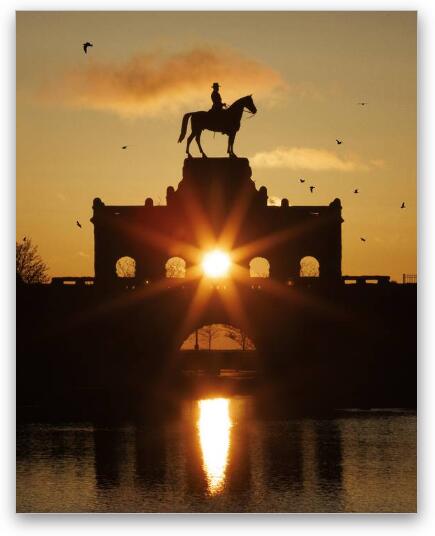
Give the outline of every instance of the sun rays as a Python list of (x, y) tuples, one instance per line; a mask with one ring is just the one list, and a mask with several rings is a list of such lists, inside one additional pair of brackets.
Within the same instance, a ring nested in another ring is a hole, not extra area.
[[(144, 281), (141, 274), (128, 284), (134, 287), (132, 292), (125, 292), (113, 295), (96, 309), (89, 311), (78, 322), (86, 316), (110, 314), (115, 310), (137, 305), (146, 299), (179, 290), (187, 301), (186, 308), (171, 336), (175, 345), (199, 325), (212, 300), (218, 303), (224, 319), (250, 333), (249, 316), (244, 295), (247, 289), (255, 288), (271, 298), (321, 308), (325, 306), (319, 298), (310, 297), (293, 287), (290, 293), (286, 282), (274, 272), (274, 263), (270, 263), (271, 270), (270, 277), (258, 278), (250, 277), (249, 262), (258, 255), (271, 258), (279, 250), (280, 246), (316, 225), (317, 220), (311, 220), (292, 227), (278, 230), (260, 238), (254, 236), (243, 244), (239, 233), (244, 226), (250, 197), (244, 191), (239, 194), (226, 218), (221, 224), (222, 231), (217, 235), (213, 229), (212, 218), (205, 211), (199, 199), (193, 193), (185, 198), (187, 202), (185, 214), (194, 238), (189, 232), (190, 242), (183, 238), (183, 229), (174, 228), (174, 232), (170, 234), (123, 222), (123, 231), (134, 238), (141, 247), (149, 251), (155, 263), (161, 262), (162, 268), (160, 278)], [(180, 257), (185, 263), (184, 277), (166, 277), (165, 266), (167, 258), (173, 256)]]

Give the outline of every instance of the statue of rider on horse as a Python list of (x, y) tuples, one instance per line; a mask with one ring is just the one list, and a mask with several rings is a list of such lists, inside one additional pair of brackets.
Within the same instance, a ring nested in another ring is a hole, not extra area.
[(222, 103), (222, 99), (220, 94), (219, 91), (220, 85), (216, 82), (215, 82), (212, 87), (213, 90), (211, 94), (211, 99), (213, 104), (211, 109), (209, 110), (210, 112), (215, 111), (221, 111), (228, 106), (224, 103)]
[(179, 144), (183, 140), (186, 134), (189, 119), (191, 119), (191, 132), (187, 139), (186, 151), (188, 158), (192, 157), (189, 151), (191, 141), (195, 138), (203, 158), (207, 157), (201, 146), (200, 139), (202, 131), (206, 129), (228, 135), (228, 147), (227, 152), (230, 157), (236, 158), (233, 147), (236, 134), (240, 127), (240, 123), (242, 115), (245, 109), (254, 115), (257, 111), (251, 95), (238, 99), (228, 107), (222, 100), (219, 90), (220, 85), (216, 82), (212, 85), (213, 90), (211, 97), (213, 105), (209, 112), (202, 111), (186, 113), (183, 118), (180, 136), (178, 140)]

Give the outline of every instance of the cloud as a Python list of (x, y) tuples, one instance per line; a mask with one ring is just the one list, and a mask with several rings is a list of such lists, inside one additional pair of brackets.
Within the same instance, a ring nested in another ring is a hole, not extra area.
[(319, 171), (336, 170), (345, 172), (366, 169), (368, 167), (357, 159), (342, 157), (333, 152), (328, 150), (303, 147), (279, 147), (271, 151), (256, 153), (250, 160), (252, 166), (260, 168), (285, 168), (295, 170), (302, 170)]
[(276, 196), (268, 196), (267, 205), (272, 206), (280, 206), (281, 204), (281, 198)]
[(372, 159), (371, 161), (370, 159), (370, 164), (372, 167), (379, 168), (384, 168), (385, 166), (385, 161), (382, 159)]
[(93, 57), (90, 65), (65, 72), (59, 78), (46, 82), (40, 89), (39, 96), (45, 101), (79, 108), (111, 111), (126, 116), (152, 114), (166, 110), (176, 110), (200, 102), (203, 108), (210, 104), (209, 94), (213, 82), (218, 81), (222, 86), (222, 94), (227, 101), (252, 93), (261, 95), (279, 92), (287, 88), (287, 84), (277, 71), (255, 60), (247, 58), (232, 50), (206, 46), (171, 55), (160, 52), (139, 54), (122, 63), (96, 61)]

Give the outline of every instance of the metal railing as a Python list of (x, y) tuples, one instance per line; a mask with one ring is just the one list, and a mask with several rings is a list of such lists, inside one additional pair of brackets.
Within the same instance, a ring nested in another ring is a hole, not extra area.
[(94, 284), (94, 277), (53, 277), (51, 281), (52, 285), (60, 286), (65, 285), (79, 286), (92, 285)]
[(342, 276), (342, 280), (345, 284), (349, 284), (353, 283), (358, 284), (386, 284), (390, 282), (390, 276), (380, 275), (366, 275), (352, 276), (346, 275)]
[(402, 283), (405, 284), (417, 284), (417, 274), (403, 274)]

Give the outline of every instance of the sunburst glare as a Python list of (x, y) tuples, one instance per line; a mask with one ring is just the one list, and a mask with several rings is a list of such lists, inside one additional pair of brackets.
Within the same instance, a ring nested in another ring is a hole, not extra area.
[(202, 265), (204, 273), (208, 277), (215, 278), (224, 277), (228, 275), (229, 269), (231, 265), (231, 260), (229, 254), (220, 250), (216, 249), (206, 253), (203, 258)]

